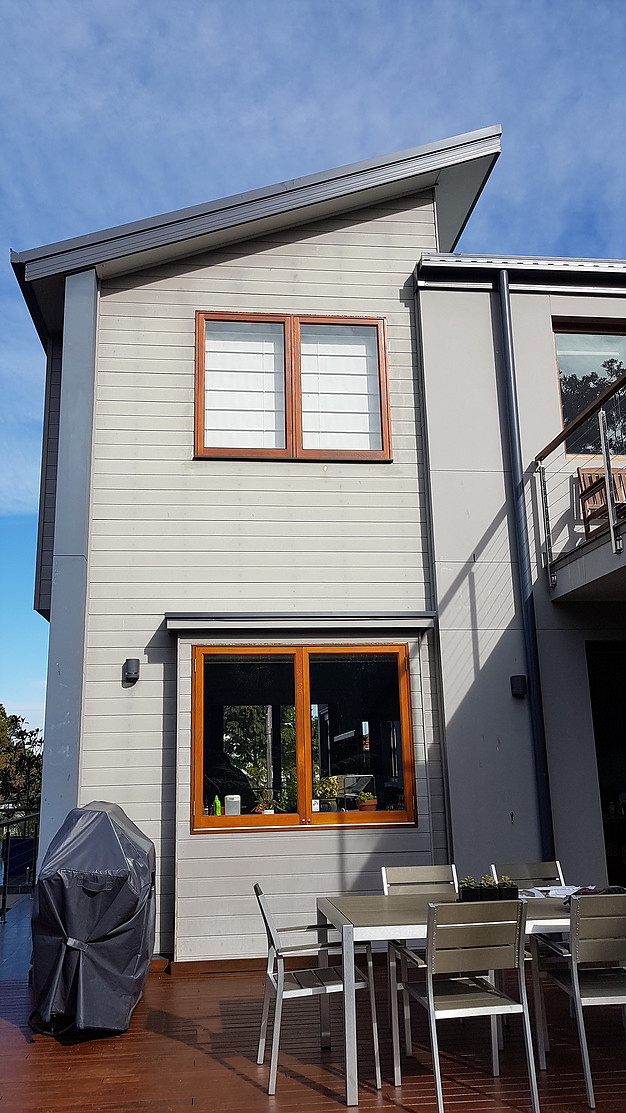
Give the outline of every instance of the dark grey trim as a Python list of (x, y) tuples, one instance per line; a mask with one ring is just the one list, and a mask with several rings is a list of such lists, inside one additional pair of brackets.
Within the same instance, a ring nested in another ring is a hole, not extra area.
[(164, 617), (167, 630), (173, 633), (208, 631), (269, 631), (303, 629), (332, 629), (343, 630), (351, 629), (389, 630), (405, 633), (433, 628), (434, 612), (331, 612), (325, 613), (305, 612), (297, 614), (261, 612), (243, 613), (167, 612)]
[(503, 269), (499, 275), (499, 288), (503, 349), (503, 364), (508, 434), (508, 452), (512, 483), (514, 531), (517, 576), (521, 599), (521, 612), (526, 663), (529, 679), (528, 701), (535, 763), (539, 823), (543, 860), (554, 859), (554, 844), (547, 759), (535, 617), (529, 540), (525, 501), (524, 478), (516, 381), (512, 322), (507, 270)]
[[(44, 589), (42, 584), (44, 580), (51, 581), (52, 575), (52, 555), (48, 552), (44, 554), (45, 531), (48, 508), (53, 514), (56, 495), (56, 469), (58, 462), (58, 448), (54, 464), (55, 472), (54, 481), (50, 477), (50, 427), (52, 386), (55, 373), (54, 361), (60, 358), (61, 337), (52, 337), (47, 342), (45, 396), (42, 442), (38, 523), (34, 596), (34, 609), (49, 621), (50, 617), (50, 588)], [(54, 493), (50, 493), (49, 486), (54, 482)]]
[(80, 741), (81, 732), (87, 586), (87, 563), (95, 370), (97, 283), (94, 270), (67, 277), (65, 284), (65, 316), (63, 341), (56, 506), (46, 707), (40, 857), (70, 809), (76, 806), (78, 797)]

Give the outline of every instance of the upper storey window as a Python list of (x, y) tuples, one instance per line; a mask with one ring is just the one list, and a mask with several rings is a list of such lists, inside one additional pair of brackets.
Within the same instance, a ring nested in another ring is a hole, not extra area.
[(373, 318), (342, 318), (264, 314), (231, 314), (198, 312), (196, 326), (196, 456), (214, 457), (306, 459), (390, 460), (390, 445), (384, 320)]
[[(626, 371), (626, 335), (600, 332), (558, 330), (555, 335), (564, 428)], [(626, 416), (623, 412), (624, 402), (620, 393), (607, 401), (605, 405), (610, 452), (616, 455), (626, 455)], [(601, 454), (597, 416), (593, 416), (566, 440), (566, 451), (570, 454)]]

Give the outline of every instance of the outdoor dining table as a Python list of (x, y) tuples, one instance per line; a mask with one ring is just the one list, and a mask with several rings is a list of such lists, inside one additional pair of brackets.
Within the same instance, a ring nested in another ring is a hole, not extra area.
[[(349, 1106), (358, 1104), (358, 1081), (354, 950), (356, 942), (388, 942), (395, 939), (425, 941), (429, 904), (435, 902), (433, 897), (417, 895), (391, 896), (375, 895), (345, 895), (317, 898), (317, 917), (321, 942), (329, 924), (338, 930), (341, 936), (344, 995), (345, 1082), (346, 1103)], [(565, 932), (569, 931), (569, 920), (562, 898), (541, 897), (527, 900), (526, 934)], [(436, 902), (441, 904), (441, 896), (436, 896)]]

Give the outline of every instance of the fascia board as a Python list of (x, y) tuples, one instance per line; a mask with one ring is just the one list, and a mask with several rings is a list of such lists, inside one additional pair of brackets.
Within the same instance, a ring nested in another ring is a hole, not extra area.
[(416, 275), (418, 279), (426, 270), (455, 272), (472, 271), (476, 272), (507, 269), (511, 271), (550, 272), (572, 273), (613, 275), (626, 273), (626, 260), (614, 259), (594, 259), (558, 257), (514, 256), (500, 256), (469, 254), (456, 254), (423, 252), (416, 268)]
[[(392, 191), (391, 195), (418, 192), (426, 188), (427, 175), (436, 181), (445, 172), (476, 160), (484, 161), (485, 165), (480, 176), (481, 188), (500, 151), (500, 127), (493, 127), (420, 147), (378, 160), (372, 160), (245, 194), (123, 226), (11, 255), (14, 267), (24, 265), (26, 282), (54, 274), (62, 274), (103, 264), (113, 259), (125, 257), (133, 262), (128, 269), (136, 269), (140, 253), (179, 244), (179, 255), (190, 254), (190, 243), (230, 229), (246, 228), (253, 237), (255, 222), (281, 215), (291, 223), (306, 221), (308, 208), (334, 203), (334, 211), (345, 211), (367, 201), (368, 192), (377, 189)], [(464, 221), (476, 198), (472, 195), (463, 214)]]

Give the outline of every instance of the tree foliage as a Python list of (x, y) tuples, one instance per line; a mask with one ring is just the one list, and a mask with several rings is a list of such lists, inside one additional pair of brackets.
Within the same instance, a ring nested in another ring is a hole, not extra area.
[[(592, 371), (582, 376), (575, 374), (560, 374), (560, 381), (563, 416), (565, 426), (573, 420), (609, 386), (623, 374), (626, 369), (620, 360), (612, 358), (602, 362), (602, 374), (596, 371)], [(610, 452), (614, 455), (626, 455), (626, 411), (620, 390), (604, 407), (607, 418), (607, 427)], [(569, 453), (599, 454), (601, 452), (597, 418), (595, 414), (567, 439), (566, 448)]]
[(40, 806), (43, 740), (38, 729), (28, 729), (28, 723), (24, 717), (7, 714), (4, 706), (0, 703), (0, 814), (5, 818), (37, 812)]

